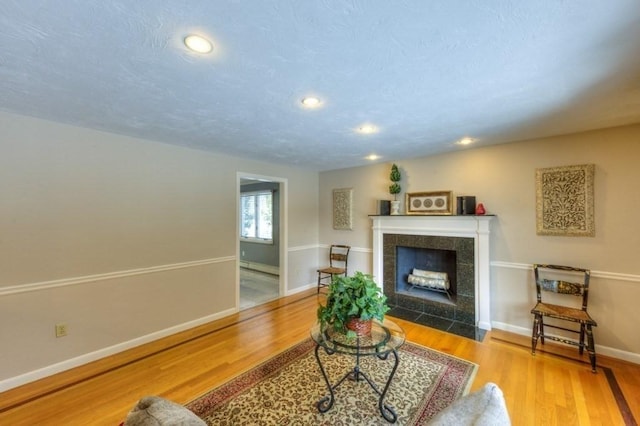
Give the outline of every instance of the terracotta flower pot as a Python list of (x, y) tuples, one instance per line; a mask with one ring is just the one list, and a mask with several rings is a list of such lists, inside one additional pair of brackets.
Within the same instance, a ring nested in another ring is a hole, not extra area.
[(372, 320), (362, 320), (359, 318), (352, 318), (346, 323), (346, 328), (355, 332), (359, 336), (364, 336), (370, 334), (372, 325)]

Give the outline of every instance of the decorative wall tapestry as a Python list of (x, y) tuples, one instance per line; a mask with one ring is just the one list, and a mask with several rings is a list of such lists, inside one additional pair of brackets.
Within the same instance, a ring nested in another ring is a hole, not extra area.
[(595, 165), (591, 164), (536, 169), (536, 230), (538, 235), (573, 236), (595, 236), (594, 215), (594, 177)]
[(353, 192), (352, 188), (333, 189), (333, 228), (337, 230), (352, 230), (352, 196)]

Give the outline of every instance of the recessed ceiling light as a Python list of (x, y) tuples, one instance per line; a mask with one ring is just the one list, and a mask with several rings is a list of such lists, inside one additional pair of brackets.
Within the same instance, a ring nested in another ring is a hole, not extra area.
[(462, 145), (468, 145), (476, 141), (475, 140), (475, 139), (468, 137), (464, 137), (457, 142), (457, 144)]
[(378, 129), (374, 125), (370, 124), (364, 124), (358, 128), (358, 132), (364, 134), (369, 134), (376, 133)]
[(373, 154), (371, 154), (364, 158), (368, 159), (366, 160), (374, 161), (382, 157), (378, 156), (380, 155)]
[(209, 53), (213, 50), (213, 46), (210, 41), (200, 36), (196, 35), (188, 35), (184, 40), (184, 44), (191, 50), (195, 52), (204, 54)]
[(312, 108), (318, 107), (320, 105), (320, 101), (319, 98), (315, 97), (304, 97), (301, 102), (305, 107)]

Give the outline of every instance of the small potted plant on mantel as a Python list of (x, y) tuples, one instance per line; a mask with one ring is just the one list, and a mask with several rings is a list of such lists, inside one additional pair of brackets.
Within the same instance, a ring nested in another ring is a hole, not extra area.
[(391, 170), (390, 175), (390, 179), (392, 183), (389, 187), (389, 193), (394, 196), (394, 200), (391, 201), (391, 215), (400, 215), (400, 202), (397, 198), (397, 194), (401, 193), (401, 187), (398, 182), (401, 180), (401, 174), (396, 164), (393, 164)]
[(354, 276), (337, 276), (329, 286), (325, 305), (320, 305), (317, 312), (318, 321), (323, 329), (329, 326), (335, 331), (343, 333), (350, 337), (362, 336), (368, 334), (371, 329), (371, 323), (373, 319), (383, 320), (386, 313), (389, 309), (386, 303), (387, 298), (374, 281), (372, 276), (361, 272), (356, 272)]

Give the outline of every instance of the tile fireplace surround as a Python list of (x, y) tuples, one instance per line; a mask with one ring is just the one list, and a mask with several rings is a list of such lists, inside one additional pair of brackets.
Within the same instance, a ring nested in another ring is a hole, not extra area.
[[(371, 216), (373, 223), (373, 276), (388, 297), (392, 311), (402, 312), (405, 319), (464, 335), (481, 340), (485, 330), (491, 330), (490, 305), (490, 222), (494, 216), (429, 216), (415, 215), (399, 216)], [(395, 271), (397, 263), (396, 253), (404, 250), (404, 247), (432, 250), (448, 250), (457, 254), (457, 275), (454, 269), (452, 276), (452, 288), (456, 284), (458, 294), (453, 294), (450, 301), (441, 292), (436, 296), (416, 297), (416, 293), (424, 292), (434, 294), (426, 290), (418, 289), (413, 295), (409, 292), (397, 292), (396, 277), (401, 274)]]

